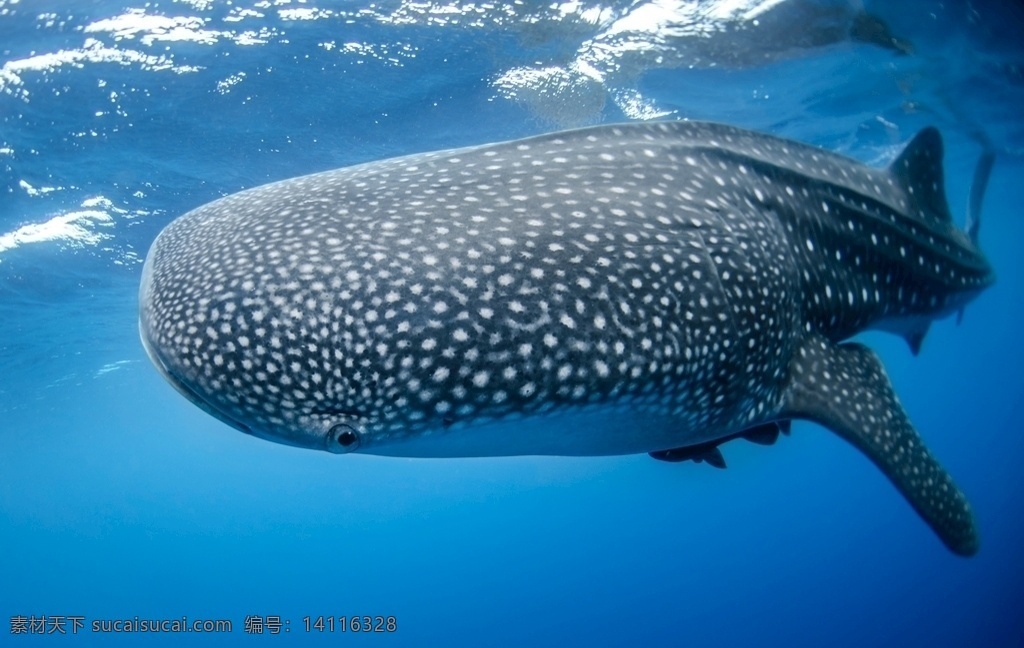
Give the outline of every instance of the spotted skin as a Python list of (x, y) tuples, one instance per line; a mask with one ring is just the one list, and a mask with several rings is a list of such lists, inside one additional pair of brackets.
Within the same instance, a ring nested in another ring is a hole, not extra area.
[[(842, 355), (841, 340), (872, 325), (918, 339), (929, 321), (959, 309), (992, 281), (991, 269), (972, 241), (951, 224), (942, 189), (940, 140), (936, 131), (923, 130), (889, 169), (875, 169), (803, 144), (718, 124), (675, 122), (604, 126), (470, 148), (413, 155), (277, 182), (229, 196), (185, 214), (162, 231), (147, 257), (140, 293), (140, 327), (144, 344), (159, 370), (192, 402), (237, 428), (277, 442), (332, 451), (408, 456), (659, 453), (684, 458), (683, 448), (713, 443), (790, 417), (814, 419), (853, 440), (889, 474), (897, 468), (867, 440), (840, 415), (873, 394), (887, 411), (903, 413), (895, 399), (880, 396), (882, 382), (847, 379), (858, 401), (832, 404), (834, 417), (810, 407), (799, 360), (812, 339)], [(931, 494), (905, 480), (896, 483), (927, 520)]]

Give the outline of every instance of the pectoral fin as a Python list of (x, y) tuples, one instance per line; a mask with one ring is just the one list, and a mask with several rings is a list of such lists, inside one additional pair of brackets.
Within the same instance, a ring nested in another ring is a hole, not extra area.
[(963, 556), (973, 555), (978, 549), (978, 538), (972, 512), (965, 497), (927, 449), (899, 402), (877, 356), (864, 346), (853, 343), (836, 345), (821, 336), (808, 336), (791, 363), (791, 382), (786, 395), (785, 415), (814, 421), (830, 429), (864, 452), (886, 475), (952, 551)]

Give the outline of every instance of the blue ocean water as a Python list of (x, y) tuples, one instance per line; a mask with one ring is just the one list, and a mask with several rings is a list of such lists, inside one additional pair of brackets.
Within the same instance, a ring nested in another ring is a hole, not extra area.
[[(0, 624), (0, 644), (143, 645), (253, 644), (268, 641), (454, 646), (555, 645), (1024, 646), (1024, 562), (1022, 401), (1024, 349), (1018, 338), (1024, 293), (1019, 254), (1024, 228), (1017, 211), (1024, 198), (1024, 21), (1019, 2), (864, 2), (864, 9), (889, 32), (851, 39), (860, 3), (821, 0), (532, 2), (238, 0), (118, 1), (0, 0)], [(968, 308), (962, 323), (938, 322), (915, 359), (897, 337), (874, 333), (862, 336), (882, 357), (910, 417), (974, 505), (983, 542), (978, 556), (965, 560), (948, 553), (873, 465), (833, 434), (803, 422), (771, 448), (735, 441), (724, 446), (729, 469), (657, 462), (645, 457), (424, 460), (328, 455), (271, 444), (236, 432), (183, 400), (152, 368), (137, 338), (136, 296), (142, 261), (153, 238), (171, 219), (213, 198), (264, 182), (394, 155), (493, 141), (594, 123), (657, 118), (713, 119), (791, 137), (882, 165), (922, 126), (936, 124), (945, 134), (947, 193), (962, 218), (975, 162), (986, 139), (998, 154), (985, 204), (981, 241), (999, 281)], [(93, 621), (148, 619), (230, 620), (230, 633), (93, 633)], [(305, 627), (305, 618), (395, 617), (395, 632), (366, 633)], [(56, 618), (82, 617), (76, 636), (14, 634), (22, 617)], [(262, 639), (245, 631), (245, 618), (280, 619), (282, 639)]]

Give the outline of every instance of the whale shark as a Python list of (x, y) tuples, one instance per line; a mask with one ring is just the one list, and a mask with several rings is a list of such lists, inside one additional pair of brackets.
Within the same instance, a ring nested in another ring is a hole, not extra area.
[(140, 286), (140, 333), (147, 353), (161, 374), (195, 405), (244, 433), (283, 444), (331, 452), (413, 457), (648, 454), (662, 461), (697, 461), (724, 468), (720, 444), (739, 437), (770, 445), (797, 420), (812, 421), (838, 434), (876, 464), (951, 551), (970, 556), (979, 548), (975, 521), (966, 498), (928, 449), (903, 409), (877, 355), (850, 337), (872, 328), (899, 334), (916, 354), (932, 321), (958, 312), (995, 280), (993, 270), (978, 246), (976, 214), (969, 233), (954, 225), (945, 197), (941, 135), (931, 127), (919, 132), (885, 169), (804, 144), (721, 124), (679, 121), (603, 125), (506, 142), (403, 156), (279, 181), (220, 198), (174, 220), (158, 235), (146, 258)]

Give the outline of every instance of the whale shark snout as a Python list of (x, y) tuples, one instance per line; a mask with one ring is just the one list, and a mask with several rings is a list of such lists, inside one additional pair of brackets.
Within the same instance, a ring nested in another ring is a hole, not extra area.
[[(195, 405), (204, 411), (232, 427), (246, 433), (251, 433), (249, 426), (229, 416), (213, 405), (197, 392), (173, 370), (169, 369), (168, 364), (164, 361), (162, 352), (153, 346), (153, 338), (146, 326), (154, 320), (146, 313), (144, 304), (139, 323), (140, 334), (145, 352), (158, 371), (178, 392)], [(149, 265), (147, 262), (142, 284), (144, 293), (150, 277)]]

